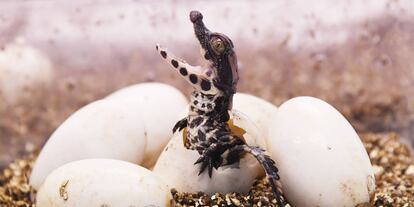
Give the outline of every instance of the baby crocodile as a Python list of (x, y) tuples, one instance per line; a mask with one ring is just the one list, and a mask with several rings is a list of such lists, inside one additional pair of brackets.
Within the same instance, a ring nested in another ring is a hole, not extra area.
[(187, 149), (197, 150), (201, 157), (194, 163), (200, 165), (199, 175), (207, 169), (209, 176), (212, 176), (213, 168), (217, 169), (222, 166), (231, 165), (237, 163), (247, 153), (253, 155), (263, 167), (279, 206), (283, 206), (280, 192), (276, 185), (277, 180), (279, 180), (278, 170), (273, 160), (259, 147), (248, 146), (243, 138), (233, 134), (228, 123), (230, 117), (229, 112), (232, 108), (233, 95), (236, 93), (236, 88), (239, 78), (237, 60), (232, 41), (226, 35), (219, 33), (214, 33), (207, 29), (202, 21), (203, 17), (201, 13), (193, 10), (190, 14), (190, 19), (193, 24), (194, 30), (201, 47), (201, 54), (208, 63), (207, 67), (196, 66), (192, 66), (184, 61), (177, 58), (158, 45), (155, 47), (161, 56), (183, 77), (192, 85), (193, 89), (190, 100), (191, 100), (190, 110), (188, 116), (177, 122), (173, 129), (174, 134), (178, 130), (186, 129), (184, 144)]

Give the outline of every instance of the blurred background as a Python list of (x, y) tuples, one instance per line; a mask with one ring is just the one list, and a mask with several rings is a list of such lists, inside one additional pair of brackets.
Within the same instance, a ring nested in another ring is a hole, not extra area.
[(240, 75), (239, 90), (259, 96), (277, 105), (292, 97), (305, 95), (314, 96), (325, 100), (342, 112), (359, 132), (398, 132), (406, 143), (414, 144), (414, 0), (343, 0), (331, 1), (327, 0), (229, 1), (186, 1), (182, 0), (160, 1), (120, 0), (116, 1), (104, 0), (18, 0), (1, 0), (0, 5), (0, 169), (14, 159), (39, 149), (59, 124), (80, 107), (125, 86), (146, 81), (155, 81), (170, 84), (188, 94), (190, 89), (160, 57), (155, 50), (155, 44), (159, 43), (191, 64), (202, 64), (198, 44), (193, 35), (192, 25), (188, 19), (189, 10), (198, 10), (203, 13), (205, 23), (210, 30), (227, 34), (234, 42), (239, 62)]

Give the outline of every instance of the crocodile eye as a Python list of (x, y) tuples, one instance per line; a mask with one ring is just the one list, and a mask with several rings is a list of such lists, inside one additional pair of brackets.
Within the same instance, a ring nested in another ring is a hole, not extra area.
[(221, 53), (225, 50), (225, 46), (223, 41), (219, 38), (215, 37), (210, 40), (210, 44), (213, 50), (216, 54), (220, 54)]

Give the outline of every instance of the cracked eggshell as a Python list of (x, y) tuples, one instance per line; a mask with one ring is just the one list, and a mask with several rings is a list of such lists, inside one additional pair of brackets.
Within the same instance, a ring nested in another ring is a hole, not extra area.
[(145, 152), (146, 141), (144, 124), (139, 116), (130, 116), (131, 110), (117, 103), (101, 100), (88, 104), (73, 114), (59, 126), (49, 139), (41, 151), (35, 163), (30, 179), (30, 184), (37, 190), (49, 173), (60, 166), (73, 161), (90, 158), (107, 158), (123, 160), (135, 163), (141, 163), (144, 158), (143, 150)]
[[(233, 109), (238, 110), (242, 112), (248, 116), (256, 125), (260, 131), (264, 136), (268, 135), (270, 121), (273, 116), (277, 111), (277, 107), (271, 103), (263, 99), (249, 94), (243, 93), (236, 93), (233, 98)], [(267, 149), (267, 146), (264, 148)]]
[(179, 115), (186, 107), (188, 103), (187, 99), (180, 91), (173, 87), (162, 83), (141, 83), (120, 89), (107, 97), (106, 100), (113, 101), (123, 105), (131, 109), (131, 116), (141, 117), (144, 122), (147, 139), (147, 145), (142, 166), (150, 168), (154, 165), (163, 148), (165, 147), (171, 137), (172, 129), (176, 122), (182, 118)]
[(36, 206), (43, 207), (67, 207), (118, 206), (134, 206), (138, 207), (149, 206), (170, 206), (171, 195), (168, 187), (150, 171), (142, 167), (124, 161), (105, 159), (88, 159), (69, 163), (58, 168), (49, 175), (37, 193), (36, 202)]
[(366, 151), (358, 135), (348, 121), (333, 107), (320, 99), (309, 97), (297, 97), (287, 101), (280, 106), (272, 121), (269, 137), (269, 143), (270, 151), (280, 171), (280, 175), (284, 193), (292, 206), (322, 207), (339, 206), (349, 207), (368, 202), (375, 189), (375, 182), (372, 167)]
[(4, 99), (3, 100), (7, 103), (13, 103), (21, 97), (28, 94), (29, 90), (34, 90), (33, 86), (46, 86), (50, 85), (53, 79), (53, 70), (51, 62), (47, 55), (41, 52), (41, 51), (26, 44), (22, 38), (17, 38), (15, 42), (6, 45), (4, 49), (0, 51), (0, 93)]
[[(253, 157), (249, 155), (242, 159), (237, 169), (235, 165), (227, 167), (221, 167), (214, 171), (211, 179), (206, 172), (198, 176), (199, 169), (199, 165), (193, 165), (200, 156), (196, 150), (189, 150), (184, 147), (183, 140), (183, 130), (180, 132), (176, 132), (160, 156), (153, 170), (154, 173), (163, 180), (170, 188), (174, 188), (182, 192), (190, 192), (195, 193), (200, 191), (210, 194), (218, 192), (247, 192), (252, 185), (255, 179), (261, 175), (262, 170), (257, 162)], [(245, 138), (248, 144), (254, 146), (260, 146), (264, 144), (261, 140), (255, 138), (260, 136), (256, 127), (246, 116), (239, 112), (233, 112), (232, 118), (234, 125), (238, 126), (246, 131)]]

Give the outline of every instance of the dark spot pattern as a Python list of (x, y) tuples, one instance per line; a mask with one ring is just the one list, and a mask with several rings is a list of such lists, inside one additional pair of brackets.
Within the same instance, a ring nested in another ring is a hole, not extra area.
[(221, 136), (223, 137), (219, 137), (219, 140), (223, 142), (229, 142), (230, 140), (230, 136)]
[(190, 122), (189, 127), (192, 128), (193, 128), (200, 125), (202, 123), (204, 119), (202, 117), (198, 117), (196, 118)]
[(201, 145), (204, 149), (209, 147), (209, 144), (206, 142), (202, 142)]
[(186, 76), (188, 75), (187, 69), (183, 67), (181, 67), (179, 71), (181, 75)]
[(198, 81), (198, 79), (196, 75), (194, 74), (190, 74), (189, 77), (191, 83), (196, 84)]
[(198, 102), (196, 99), (193, 103), (194, 103), (195, 106), (196, 104), (197, 106)]
[(204, 111), (200, 110), (196, 110), (196, 114), (197, 113), (200, 115), (204, 115), (206, 113)]
[(204, 58), (207, 60), (211, 59), (208, 53), (205, 53)]
[(216, 138), (221, 139), (221, 138), (229, 135), (230, 133), (230, 131), (226, 131), (229, 129), (226, 127), (220, 127), (219, 129), (215, 131), (213, 137)]
[(176, 69), (178, 66), (178, 62), (176, 60), (172, 59), (171, 62), (171, 63)]
[(209, 91), (211, 89), (211, 85), (210, 81), (206, 80), (203, 79), (201, 82), (201, 89), (205, 91)]
[(208, 109), (212, 109), (212, 104), (208, 103), (207, 106)]
[(198, 146), (197, 145), (196, 150), (200, 153), (202, 153), (204, 151), (204, 147)]
[(206, 136), (205, 133), (204, 133), (200, 130), (198, 130), (198, 139), (201, 141), (205, 141), (206, 140)]
[(160, 53), (163, 58), (165, 59), (167, 57), (167, 53), (165, 51), (161, 51)]
[(206, 74), (209, 78), (212, 74), (212, 71), (210, 70), (206, 72)]

